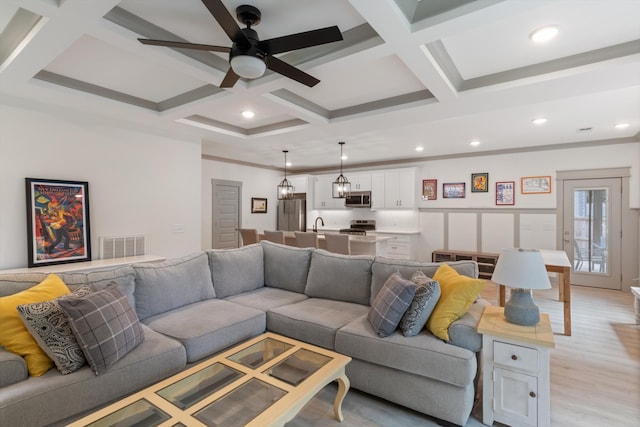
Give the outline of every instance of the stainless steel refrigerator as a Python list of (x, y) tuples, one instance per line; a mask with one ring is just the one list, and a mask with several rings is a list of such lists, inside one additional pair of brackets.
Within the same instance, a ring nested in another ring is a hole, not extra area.
[(289, 200), (278, 200), (277, 221), (277, 230), (288, 231), (306, 231), (306, 199), (291, 199)]

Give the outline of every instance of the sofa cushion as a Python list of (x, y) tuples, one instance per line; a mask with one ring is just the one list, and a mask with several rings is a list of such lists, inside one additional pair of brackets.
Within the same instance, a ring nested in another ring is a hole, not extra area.
[[(391, 259), (382, 257), (376, 257), (372, 267), (371, 303), (384, 284), (388, 277), (393, 273), (397, 271), (404, 277), (412, 277), (415, 272), (419, 270), (423, 271), (428, 277), (432, 277), (442, 263), (425, 262), (421, 262), (410, 260)], [(478, 267), (475, 261), (457, 261), (448, 263), (453, 269), (464, 275), (474, 278), (478, 278)]]
[(383, 339), (379, 337), (364, 315), (349, 323), (337, 331), (335, 343), (335, 351), (353, 358), (438, 380), (459, 386), (465, 387), (472, 382), (475, 376), (477, 367), (475, 354), (468, 350), (445, 343), (425, 330), (413, 337), (405, 337), (398, 330)]
[(433, 280), (428, 277), (420, 270), (412, 276), (411, 280), (418, 285), (415, 295), (409, 307), (400, 322), (400, 328), (404, 336), (415, 336), (423, 329), (425, 325), (440, 297), (441, 292), (438, 282)]
[(335, 336), (338, 329), (355, 319), (367, 313), (368, 307), (360, 304), (317, 298), (310, 298), (300, 302), (275, 308), (267, 312), (267, 329), (272, 332), (329, 349), (333, 349), (335, 345)]
[(69, 289), (56, 274), (50, 274), (39, 284), (21, 292), (0, 298), (0, 345), (8, 350), (25, 358), (30, 375), (35, 376), (40, 376), (47, 372), (53, 365), (52, 361), (40, 347), (25, 326), (17, 310), (17, 305), (47, 301), (69, 293)]
[(306, 285), (310, 262), (313, 249), (309, 248), (300, 248), (278, 244), (268, 241), (261, 241), (264, 253), (264, 283), (266, 286), (278, 288), (296, 292), (303, 293)]
[(248, 307), (241, 306), (227, 301), (216, 299), (210, 299), (185, 306), (144, 320), (145, 324), (157, 331), (182, 343), (186, 351), (188, 363), (192, 363), (251, 337), (256, 336), (264, 332), (266, 328), (265, 312)]
[(102, 374), (125, 355), (144, 341), (144, 335), (135, 312), (124, 295), (116, 284), (110, 284), (102, 290), (94, 292), (84, 296), (71, 296), (57, 301), (66, 316), (86, 359), (94, 371), (96, 375)]
[(376, 297), (368, 312), (368, 319), (379, 337), (385, 337), (391, 334), (397, 327), (402, 317), (413, 300), (417, 287), (415, 283), (405, 279), (398, 273), (393, 273), (388, 279), (381, 290)]
[(0, 388), (28, 379), (29, 374), (25, 360), (20, 356), (10, 352), (0, 347)]
[(314, 250), (312, 256), (305, 292), (307, 296), (356, 303), (366, 305), (370, 305), (371, 281), (371, 266), (374, 257), (366, 256), (354, 256), (337, 254), (322, 250)]
[(254, 308), (265, 312), (271, 309), (284, 305), (292, 304), (309, 298), (304, 294), (276, 288), (267, 287), (263, 287), (256, 290), (235, 295), (224, 299), (228, 301), (245, 306)]
[(82, 367), (87, 362), (65, 315), (58, 304), (60, 299), (71, 297), (80, 297), (88, 295), (91, 291), (88, 286), (84, 286), (67, 295), (48, 301), (17, 306), (19, 314), (28, 330), (41, 348), (53, 361), (58, 369), (63, 374), (68, 374)]
[(476, 302), (472, 304), (464, 315), (459, 319), (453, 322), (448, 328), (449, 338), (449, 344), (464, 348), (474, 352), (479, 352), (482, 348), (482, 334), (477, 332), (477, 326), (484, 310), (490, 303), (486, 300), (479, 298)]
[(90, 286), (93, 291), (104, 289), (109, 283), (116, 283), (127, 298), (132, 307), (136, 307), (134, 294), (135, 290), (135, 272), (132, 266), (127, 266), (118, 268), (106, 270), (87, 272), (87, 285)]
[(435, 336), (449, 342), (449, 335), (448, 330), (450, 325), (464, 315), (469, 307), (475, 302), (479, 294), (485, 285), (485, 281), (481, 279), (474, 279), (460, 274), (447, 264), (442, 264), (435, 273), (433, 279), (439, 282), (441, 289), (441, 296), (433, 311), (427, 322), (427, 327)]
[(62, 375), (54, 368), (41, 377), (28, 379), (12, 385), (0, 391), (0, 423), (4, 426), (51, 426), (67, 425), (71, 419), (77, 419), (79, 414), (94, 412), (98, 408), (160, 381), (183, 370), (186, 364), (185, 349), (180, 343), (141, 325), (145, 336), (145, 341), (112, 366), (105, 374), (96, 376), (88, 364), (69, 375)]
[(28, 289), (38, 284), (47, 278), (48, 274), (46, 273), (41, 273), (31, 272), (29, 273), (4, 273), (0, 274), (0, 297), (8, 296)]
[(160, 313), (195, 302), (216, 297), (211, 278), (207, 256), (203, 251), (184, 257), (157, 263), (145, 263), (133, 265), (135, 276), (135, 305), (138, 316), (141, 320)]
[(213, 284), (217, 298), (224, 298), (240, 293), (254, 290), (264, 286), (264, 261), (263, 248), (261, 244), (254, 244), (235, 249), (215, 250), (208, 250), (207, 253), (209, 258), (210, 274), (213, 280)]

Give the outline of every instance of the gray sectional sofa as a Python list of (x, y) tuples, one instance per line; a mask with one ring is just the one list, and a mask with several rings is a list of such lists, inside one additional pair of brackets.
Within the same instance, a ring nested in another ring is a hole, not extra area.
[[(145, 340), (103, 374), (96, 376), (88, 365), (66, 376), (54, 368), (41, 377), (29, 377), (24, 360), (0, 347), (0, 425), (27, 426), (62, 424), (183, 370), (187, 366), (267, 330), (343, 353), (354, 358), (346, 369), (352, 387), (454, 424), (465, 425), (472, 410), (478, 367), (477, 356), (482, 340), (474, 329), (487, 302), (479, 298), (464, 316), (449, 327), (450, 343), (445, 343), (425, 330), (413, 337), (405, 337), (398, 331), (385, 338), (379, 338), (367, 320), (368, 308), (391, 273), (398, 272), (409, 278), (417, 269), (432, 277), (439, 264), (334, 254), (322, 250), (297, 248), (266, 242), (229, 250), (211, 250), (160, 263), (142, 264), (86, 273), (60, 273), (60, 277), (72, 290), (84, 284), (96, 290), (117, 282), (135, 309), (143, 328)], [(47, 276), (43, 273), (0, 274), (0, 297), (18, 292), (39, 283)], [(476, 262), (462, 261), (449, 264), (461, 274), (478, 277)]]

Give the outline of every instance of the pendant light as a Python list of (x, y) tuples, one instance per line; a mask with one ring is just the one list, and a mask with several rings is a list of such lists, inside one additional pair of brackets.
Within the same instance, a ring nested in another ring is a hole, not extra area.
[(284, 155), (285, 159), (284, 178), (277, 187), (278, 193), (278, 200), (291, 199), (293, 198), (294, 188), (291, 184), (289, 180), (287, 180), (287, 156), (288, 150), (283, 150)]
[(345, 198), (349, 197), (351, 190), (351, 184), (343, 174), (342, 172), (343, 166), (343, 146), (346, 142), (339, 142), (340, 148), (340, 174), (337, 178), (332, 185), (332, 198)]

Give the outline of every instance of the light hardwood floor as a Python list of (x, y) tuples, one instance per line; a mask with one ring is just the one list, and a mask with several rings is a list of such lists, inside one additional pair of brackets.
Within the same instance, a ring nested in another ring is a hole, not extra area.
[[(555, 285), (552, 290), (535, 292), (534, 298), (542, 312), (549, 313), (555, 335), (555, 348), (551, 354), (551, 422), (553, 427), (640, 427), (640, 325), (635, 325), (632, 293), (583, 287), (572, 286), (572, 337), (563, 336), (562, 303), (558, 302), (558, 291)], [(343, 407), (345, 418), (342, 424), (332, 419), (332, 406), (336, 388), (330, 384), (315, 397), (287, 427), (421, 427), (441, 425), (436, 420), (352, 389), (346, 396)], [(476, 406), (466, 427), (482, 427), (482, 403)], [(496, 285), (488, 284), (481, 295), (495, 305), (498, 304)]]

